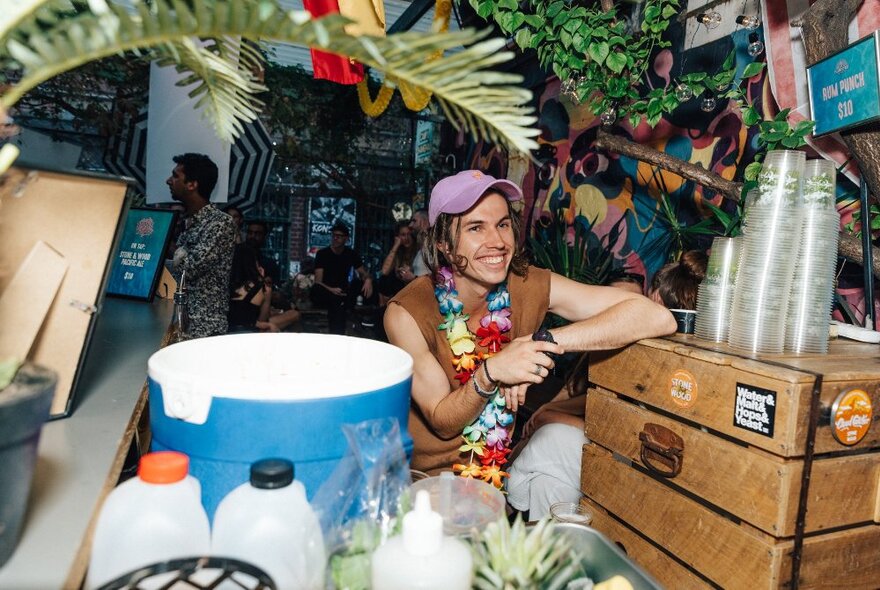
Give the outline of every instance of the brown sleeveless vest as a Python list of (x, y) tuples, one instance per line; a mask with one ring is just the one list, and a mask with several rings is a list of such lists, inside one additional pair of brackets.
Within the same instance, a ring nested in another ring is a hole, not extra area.
[[(438, 325), (443, 322), (434, 293), (434, 286), (430, 276), (423, 276), (414, 280), (390, 301), (402, 306), (415, 320), (431, 352), (446, 373), (449, 385), (453, 390), (459, 387), (452, 364), (453, 356), (447, 340), (445, 330), (438, 330)], [(508, 289), (511, 299), (511, 312), (512, 330), (506, 334), (512, 339), (530, 334), (539, 328), (549, 307), (550, 281), (550, 271), (529, 266), (527, 277), (523, 278), (510, 273), (508, 279)], [(450, 470), (453, 463), (461, 463), (463, 459), (458, 450), (463, 441), (459, 435), (449, 440), (440, 438), (432, 429), (414, 402), (411, 402), (409, 416), (409, 430), (414, 442), (412, 468), (434, 474), (442, 470)], [(486, 350), (477, 345), (478, 352)]]

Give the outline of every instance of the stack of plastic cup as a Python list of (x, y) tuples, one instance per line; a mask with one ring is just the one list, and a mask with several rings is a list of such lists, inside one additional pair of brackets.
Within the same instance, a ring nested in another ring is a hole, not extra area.
[(805, 160), (804, 152), (781, 150), (768, 152), (759, 178), (758, 195), (748, 209), (748, 215), (743, 230), (742, 252), (738, 268), (731, 311), (728, 341), (731, 346), (755, 353), (781, 353), (784, 349), (786, 321), (789, 299), (800, 240), (801, 222), (801, 186)]
[(840, 219), (835, 206), (835, 184), (836, 172), (834, 163), (828, 159), (807, 160), (804, 171), (803, 189), (804, 211), (802, 217), (802, 244), (796, 265), (789, 305), (785, 344), (785, 350), (795, 352), (826, 353), (828, 349), (829, 327), (836, 269)]
[(695, 335), (700, 338), (717, 342), (727, 341), (728, 337), (730, 310), (734, 293), (734, 285), (742, 242), (741, 238), (717, 237), (713, 240), (705, 278), (699, 285), (696, 306), (697, 315), (695, 329)]

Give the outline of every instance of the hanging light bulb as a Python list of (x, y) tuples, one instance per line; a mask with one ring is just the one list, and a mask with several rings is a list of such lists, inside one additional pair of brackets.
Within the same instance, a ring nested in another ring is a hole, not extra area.
[(675, 89), (675, 94), (680, 102), (684, 102), (690, 100), (693, 96), (693, 92), (691, 88), (687, 85), (683, 83), (679, 83)]
[(757, 33), (751, 33), (748, 38), (749, 42), (747, 49), (747, 53), (752, 57), (756, 57), (761, 54), (764, 50), (764, 45)]
[(754, 30), (761, 26), (762, 21), (759, 16), (755, 15), (740, 15), (735, 18), (737, 24), (745, 28), (750, 30)]
[(704, 95), (701, 100), (700, 107), (702, 111), (707, 112), (712, 112), (716, 108), (717, 102), (715, 96), (708, 94), (710, 95)]
[(701, 13), (696, 16), (697, 21), (704, 25), (709, 29), (713, 29), (717, 28), (720, 24), (722, 20), (721, 14), (716, 11), (709, 11), (711, 12)]
[(613, 125), (617, 119), (617, 111), (616, 106), (613, 102), (610, 107), (606, 111), (601, 114), (600, 119), (602, 125), (607, 127)]

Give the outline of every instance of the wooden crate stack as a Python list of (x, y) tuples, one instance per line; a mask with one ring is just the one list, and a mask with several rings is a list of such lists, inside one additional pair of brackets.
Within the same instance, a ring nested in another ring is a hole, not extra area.
[[(687, 336), (645, 340), (624, 349), (591, 357), (585, 431), (591, 442), (583, 448), (582, 489), (595, 513), (593, 526), (624, 547), (630, 557), (670, 589), (722, 587), (733, 589), (821, 588), (880, 589), (880, 367), (880, 347), (845, 341), (834, 342), (828, 355), (755, 357)], [(831, 422), (838, 425), (836, 439)]]

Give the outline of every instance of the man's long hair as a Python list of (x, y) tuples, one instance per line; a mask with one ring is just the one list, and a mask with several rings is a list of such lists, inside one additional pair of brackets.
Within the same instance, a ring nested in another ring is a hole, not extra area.
[[(465, 257), (456, 253), (461, 231), (461, 220), (462, 214), (454, 214), (440, 213), (432, 226), (427, 230), (426, 237), (422, 246), (422, 253), (427, 266), (432, 272), (432, 276), (436, 277), (437, 270), (444, 266), (454, 267), (459, 273), (463, 273), (467, 267), (468, 262)], [(522, 250), (520, 243), (520, 238), (522, 231), (522, 220), (519, 214), (513, 210), (510, 201), (505, 198), (511, 223), (513, 235), (513, 253), (510, 266), (510, 271), (519, 276), (527, 276), (528, 261)], [(452, 246), (452, 251), (448, 257), (440, 248), (441, 242)], [(497, 191), (490, 189), (480, 199), (489, 194)]]

